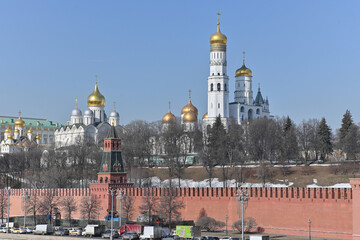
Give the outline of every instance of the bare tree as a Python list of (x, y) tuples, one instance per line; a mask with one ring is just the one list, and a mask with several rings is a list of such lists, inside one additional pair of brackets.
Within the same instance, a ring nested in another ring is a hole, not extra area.
[(148, 222), (150, 223), (152, 216), (152, 215), (155, 211), (156, 213), (158, 209), (159, 198), (156, 196), (152, 195), (152, 192), (151, 194), (150, 189), (145, 189), (144, 194), (144, 195), (142, 198), (142, 205), (139, 206), (139, 208), (142, 214), (146, 214), (148, 217)]
[(122, 207), (122, 213), (125, 217), (128, 222), (132, 217), (135, 211), (134, 204), (134, 200), (133, 196), (131, 196), (127, 195), (123, 200)]
[(39, 210), (42, 214), (46, 214), (50, 215), (50, 219), (49, 220), (51, 225), (53, 213), (54, 209), (58, 207), (59, 203), (59, 199), (56, 195), (55, 197), (54, 191), (50, 190), (46, 195), (42, 196), (42, 197), (39, 204)]
[(3, 224), (4, 214), (7, 210), (8, 204), (8, 197), (6, 193), (6, 190), (0, 190), (0, 214), (2, 221)]
[(77, 211), (77, 207), (76, 202), (73, 196), (66, 196), (62, 198), (60, 202), (60, 205), (65, 214), (65, 218), (69, 221), (69, 225), (71, 226), (72, 216), (73, 213)]
[(81, 216), (89, 222), (91, 219), (95, 219), (99, 216), (101, 208), (100, 201), (97, 197), (96, 199), (95, 196), (83, 196), (81, 200), (80, 209)]
[(36, 225), (37, 221), (36, 222), (36, 217), (38, 213), (39, 211), (40, 213), (40, 197), (35, 193), (30, 196), (29, 202), (27, 206), (27, 213), (29, 213), (33, 215), (34, 224)]
[(170, 229), (172, 221), (176, 220), (180, 220), (181, 216), (181, 214), (180, 210), (184, 208), (185, 206), (184, 202), (177, 196), (174, 189), (167, 188), (166, 190), (167, 190), (164, 195), (160, 197), (160, 201), (158, 211), (158, 215), (168, 223)]

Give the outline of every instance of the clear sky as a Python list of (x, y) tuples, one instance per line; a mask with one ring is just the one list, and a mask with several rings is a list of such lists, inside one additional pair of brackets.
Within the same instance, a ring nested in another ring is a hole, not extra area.
[(246, 64), (253, 72), (253, 89), (256, 95), (257, 83), (261, 83), (262, 94), (269, 97), (271, 113), (276, 116), (289, 116), (297, 123), (304, 119), (325, 117), (332, 128), (338, 128), (346, 109), (350, 110), (356, 123), (360, 121), (359, 93), (360, 87), (360, 30), (360, 1), (287, 1), (255, 1), (109, 1), (74, 0), (50, 1), (0, 1), (0, 58), (1, 100), (0, 115), (17, 115), (19, 110), (27, 117), (41, 117), (61, 123), (66, 123), (75, 104), (74, 98), (79, 98), (79, 106), (84, 112), (88, 95), (93, 91), (96, 73), (98, 77), (99, 89), (106, 99), (106, 110), (109, 115), (115, 100), (121, 124), (140, 119), (151, 121), (159, 120), (168, 111), (168, 101), (172, 101), (172, 111), (177, 117), (188, 99), (188, 89), (192, 89), (192, 102), (199, 110), (199, 119), (207, 110), (207, 79), (209, 72), (209, 37), (216, 31), (217, 11), (221, 12), (221, 31), (228, 37), (227, 58), (230, 81), (230, 101), (233, 100), (235, 70), (242, 65), (242, 51), (246, 51)]

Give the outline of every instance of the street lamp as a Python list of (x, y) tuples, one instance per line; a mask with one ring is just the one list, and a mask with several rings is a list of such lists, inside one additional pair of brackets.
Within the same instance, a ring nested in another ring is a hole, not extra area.
[(120, 221), (120, 230), (122, 226), (122, 200), (125, 199), (126, 196), (123, 191), (120, 191), (119, 196), (115, 197), (120, 200), (120, 217), (119, 215)]
[(226, 215), (225, 219), (226, 217), (226, 236), (228, 236), (228, 227), (227, 229), (228, 225), (228, 215)]
[(113, 204), (114, 196), (118, 195), (117, 194), (117, 189), (109, 189), (107, 194), (110, 195), (111, 195), (111, 233), (110, 240), (113, 240)]
[(240, 239), (244, 240), (244, 203), (248, 201), (249, 194), (248, 194), (246, 189), (239, 189), (236, 196), (237, 196), (237, 199), (240, 203), (241, 201), (242, 209), (242, 238)]
[(25, 191), (24, 190), (23, 195), (24, 196), (20, 197), (24, 199), (24, 227), (26, 227), (26, 200), (30, 198), (30, 197), (27, 193), (27, 191)]
[(311, 221), (309, 218), (308, 222), (309, 226), (309, 240), (311, 240)]
[(8, 207), (7, 211), (8, 209), (7, 220), (7, 233), (10, 233), (9, 228), (9, 221), (10, 207), (10, 200), (11, 190), (9, 186), (8, 188), (8, 192), (7, 196), (8, 194), (8, 200), (7, 198), (8, 203)]

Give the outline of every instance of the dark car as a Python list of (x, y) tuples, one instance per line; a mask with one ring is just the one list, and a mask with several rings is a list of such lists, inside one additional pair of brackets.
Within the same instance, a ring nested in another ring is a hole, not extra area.
[(126, 233), (125, 232), (122, 236), (121, 234), (122, 239), (134, 240), (138, 240), (139, 239), (139, 235), (135, 232), (130, 232)]
[(60, 228), (54, 232), (54, 235), (60, 236), (69, 235), (69, 230), (68, 229)]
[[(102, 238), (110, 238), (111, 234), (111, 230), (109, 230), (105, 231), (102, 235)], [(113, 236), (112, 234), (113, 238), (117, 238), (119, 237), (119, 233), (115, 230), (113, 230)]]

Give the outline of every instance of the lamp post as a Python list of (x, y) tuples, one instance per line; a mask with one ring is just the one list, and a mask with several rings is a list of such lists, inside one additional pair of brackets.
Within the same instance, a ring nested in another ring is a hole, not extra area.
[(23, 195), (24, 196), (20, 197), (24, 199), (24, 227), (26, 227), (26, 200), (30, 198), (30, 197), (27, 193), (27, 191), (25, 191), (24, 190)]
[(236, 196), (237, 196), (237, 199), (240, 203), (241, 201), (242, 209), (242, 238), (240, 239), (244, 240), (244, 203), (248, 201), (249, 194), (248, 194), (246, 189), (239, 189)]
[(309, 226), (309, 240), (311, 240), (311, 221), (309, 218), (308, 222)]
[(111, 233), (110, 240), (113, 240), (113, 202), (114, 196), (118, 195), (117, 194), (117, 190), (115, 189), (109, 189), (107, 194), (110, 195), (111, 195)]
[(123, 191), (120, 191), (119, 196), (115, 197), (120, 200), (120, 217), (119, 215), (120, 223), (119, 221), (120, 225), (121, 226), (119, 226), (121, 230), (122, 224), (122, 200), (125, 199), (126, 196), (125, 195)]
[(226, 215), (225, 219), (226, 217), (226, 236), (228, 236), (228, 215)]

